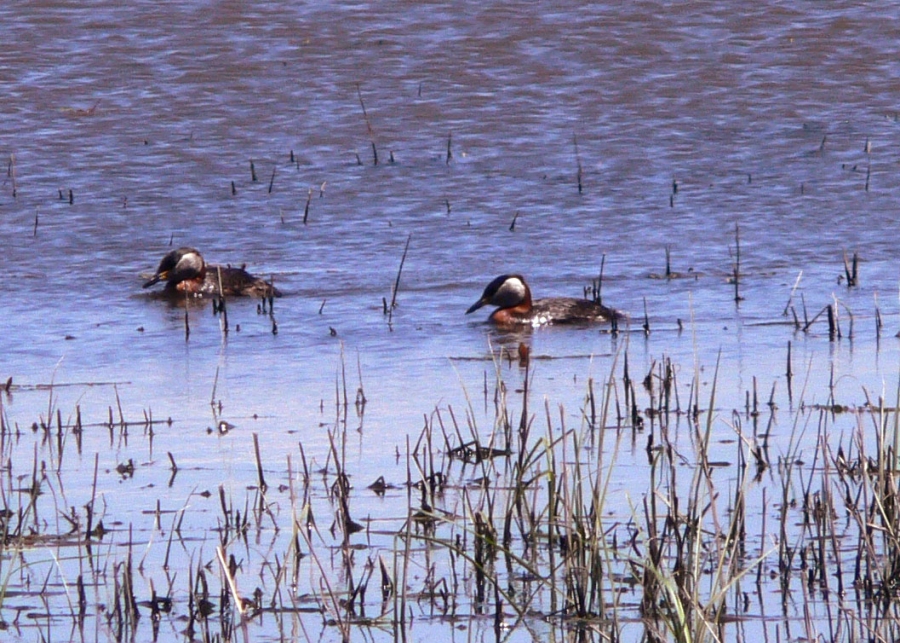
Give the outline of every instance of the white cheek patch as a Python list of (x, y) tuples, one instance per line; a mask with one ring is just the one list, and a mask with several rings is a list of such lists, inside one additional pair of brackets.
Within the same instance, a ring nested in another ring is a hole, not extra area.
[(517, 278), (511, 278), (506, 280), (496, 293), (496, 298), (508, 302), (514, 301), (517, 302), (522, 301), (526, 295), (526, 290), (525, 286), (521, 280)]
[(182, 269), (192, 269), (199, 272), (202, 267), (202, 259), (197, 255), (193, 253), (182, 256), (176, 267), (180, 267)]

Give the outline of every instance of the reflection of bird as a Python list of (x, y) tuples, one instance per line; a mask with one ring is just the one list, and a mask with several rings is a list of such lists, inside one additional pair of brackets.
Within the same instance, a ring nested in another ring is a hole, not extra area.
[(480, 299), (467, 310), (468, 314), (486, 305), (491, 305), (499, 307), (488, 317), (492, 322), (503, 326), (524, 325), (538, 326), (544, 324), (608, 322), (626, 317), (623, 313), (586, 299), (559, 297), (532, 300), (531, 292), (522, 275), (513, 274), (497, 277), (486, 287)]
[[(142, 287), (147, 288), (161, 281), (166, 281), (164, 293), (183, 293), (201, 295), (249, 296), (258, 297), (281, 296), (280, 291), (270, 284), (261, 279), (250, 274), (244, 269), (227, 266), (207, 265), (198, 250), (188, 247), (183, 247), (168, 253), (162, 258), (155, 274)], [(219, 282), (219, 275), (221, 275), (221, 288)]]

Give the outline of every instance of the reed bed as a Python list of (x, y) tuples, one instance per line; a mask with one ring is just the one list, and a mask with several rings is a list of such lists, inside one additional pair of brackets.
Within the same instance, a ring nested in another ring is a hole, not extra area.
[[(80, 406), (64, 418), (51, 385), (46, 413), (29, 423), (10, 416), (9, 404), (0, 403), (0, 544), (0, 628), (24, 640), (406, 640), (461, 627), (478, 639), (686, 642), (807, 639), (890, 641), (900, 638), (900, 433), (896, 402), (868, 396), (854, 407), (832, 386), (826, 405), (806, 404), (806, 391), (785, 412), (777, 409), (774, 381), (767, 403), (754, 379), (742, 408), (723, 408), (717, 400), (718, 364), (709, 365), (703, 387), (698, 364), (691, 372), (662, 355), (644, 374), (635, 374), (625, 349), (612, 356), (603, 377), (583, 376), (580, 408), (569, 410), (534, 391), (534, 361), (504, 348), (494, 351), (478, 398), (463, 384), (459, 401), (424, 410), (423, 422), (397, 451), (397, 466), (373, 482), (357, 480), (348, 455), (367, 410), (360, 363), (355, 397), (343, 356), (335, 375), (333, 417), (318, 430), (327, 432), (327, 450), (311, 459), (300, 440), (289, 452), (266, 453), (255, 433), (247, 458), (247, 484), (241, 487), (182, 485), (178, 454), (151, 455), (161, 422), (148, 411), (138, 421), (127, 420), (117, 392), (104, 421), (84, 422)], [(126, 516), (115, 515), (115, 494), (142, 484), (129, 501), (141, 505)], [(121, 458), (129, 441), (149, 450), (147, 459)], [(373, 498), (379, 498), (378, 518), (371, 517)]]

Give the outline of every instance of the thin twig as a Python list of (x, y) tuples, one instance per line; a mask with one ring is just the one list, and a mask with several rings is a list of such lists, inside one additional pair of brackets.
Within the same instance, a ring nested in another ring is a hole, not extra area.
[(410, 234), (405, 245), (394, 286), (390, 308), (391, 312), (396, 306), (396, 299), (399, 288), (400, 280), (404, 263), (406, 258), (411, 239), (411, 234)]

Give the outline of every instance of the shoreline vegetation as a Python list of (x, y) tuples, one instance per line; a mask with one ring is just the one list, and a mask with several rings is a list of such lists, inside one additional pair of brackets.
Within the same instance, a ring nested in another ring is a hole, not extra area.
[[(743, 408), (723, 408), (718, 401), (719, 363), (693, 370), (660, 357), (645, 375), (632, 376), (626, 348), (619, 350), (603, 378), (579, 378), (582, 402), (576, 415), (533, 390), (533, 367), (526, 351), (493, 350), (493, 368), (485, 371), (482, 413), (463, 383), (464, 405), (443, 404), (424, 411), (424, 425), (397, 448), (397, 466), (373, 481), (358, 480), (348, 455), (367, 404), (360, 365), (358, 390), (350, 393), (343, 355), (335, 385), (334, 420), (326, 425), (328, 449), (323, 461), (313, 462), (300, 441), (282, 453), (265, 453), (255, 432), (244, 465), (256, 473), (240, 494), (223, 486), (176, 497), (182, 454), (169, 452), (143, 463), (127, 457), (108, 470), (100, 466), (101, 452), (84, 449), (83, 438), (106, 435), (112, 456), (129, 440), (153, 443), (155, 432), (179, 428), (171, 418), (126, 420), (115, 384), (107, 421), (83, 422), (82, 409), (60, 410), (51, 384), (47, 411), (31, 422), (11, 416), (9, 403), (0, 402), (0, 538), (0, 627), (19, 637), (49, 640), (246, 640), (404, 640), (425, 635), (431, 626), (472, 628), (489, 640), (528, 640), (545, 636), (582, 641), (715, 641), (757, 638), (891, 641), (900, 636), (896, 589), (900, 581), (899, 386), (892, 403), (866, 394), (865, 404), (850, 405), (833, 386), (825, 404), (807, 404), (806, 383), (784, 410), (775, 403), (777, 376), (768, 401), (761, 401), (755, 377)], [(141, 484), (128, 517), (114, 515), (110, 496)], [(71, 478), (88, 474), (91, 480), (86, 501), (75, 501), (79, 484)], [(236, 427), (219, 418), (211, 430), (224, 436)], [(149, 471), (168, 484), (146, 483)], [(70, 469), (73, 449), (81, 466)], [(16, 388), (10, 380), (1, 398)]]

